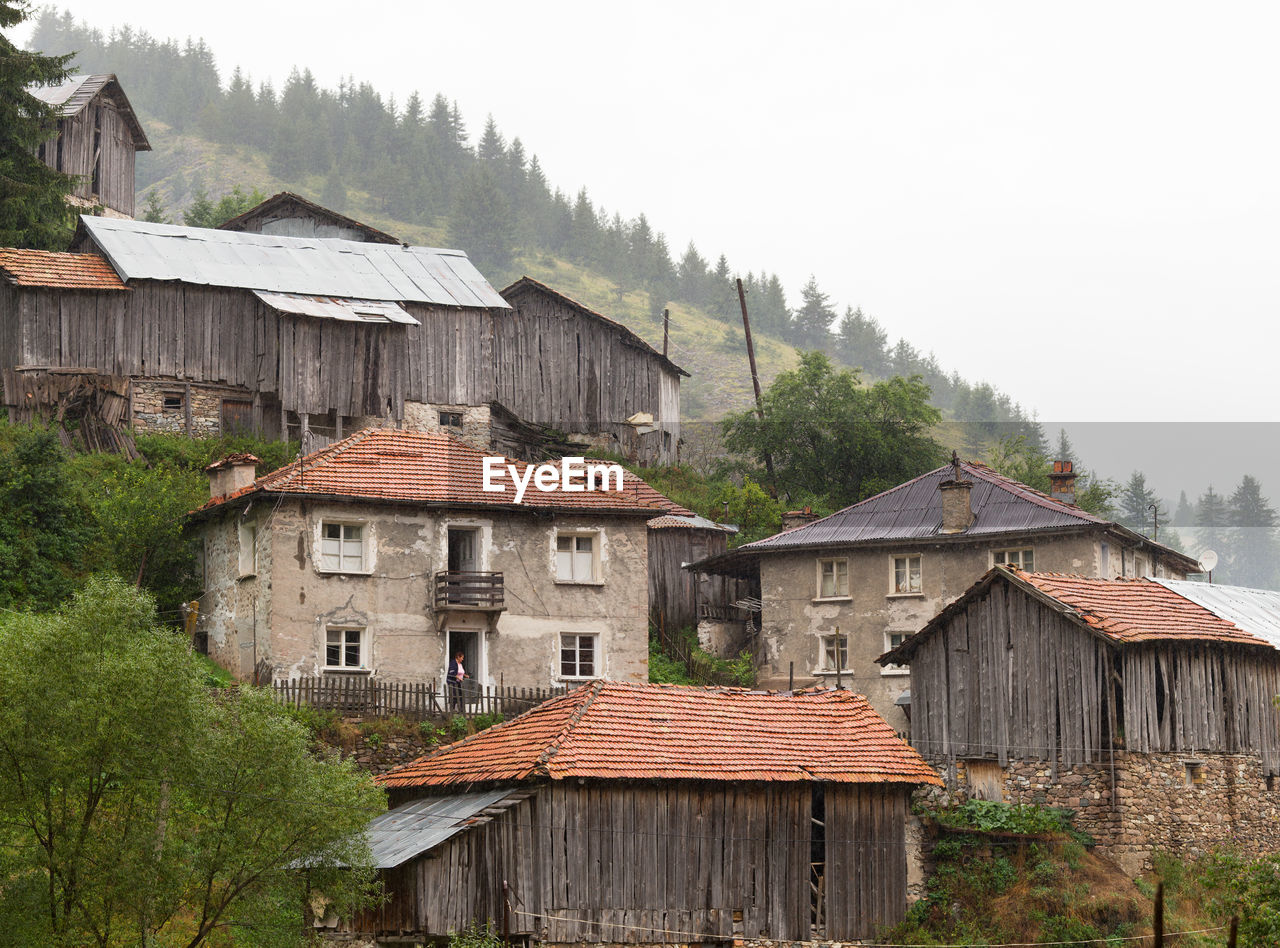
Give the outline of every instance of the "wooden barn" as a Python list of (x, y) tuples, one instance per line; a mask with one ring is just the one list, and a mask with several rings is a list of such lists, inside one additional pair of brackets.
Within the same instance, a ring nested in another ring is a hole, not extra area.
[(117, 215), (133, 217), (135, 209), (135, 156), (137, 151), (150, 151), (151, 147), (136, 115), (114, 74), (88, 76), (75, 74), (59, 85), (29, 88), (30, 95), (59, 109), (58, 134), (40, 146), (39, 156), (49, 167), (76, 177), (80, 180), (69, 198), (75, 204), (88, 210), (101, 206)]
[(787, 694), (598, 681), (380, 777), (394, 808), (370, 822), (371, 847), (391, 898), (382, 906), (339, 924), (346, 931), (379, 937), (430, 938), (490, 920), (522, 939), (547, 943), (702, 943), (747, 938), (848, 940), (867, 937), (902, 918), (906, 908), (907, 862), (905, 827), (911, 790), (939, 778), (857, 694), (833, 691)]
[(997, 566), (902, 645), (880, 657), (881, 664), (911, 665), (911, 743), (941, 770), (949, 787), (965, 795), (1016, 802), (1038, 802), (1070, 808), (1106, 849), (1140, 870), (1155, 848), (1187, 849), (1227, 842), (1265, 850), (1280, 849), (1275, 790), (1280, 770), (1280, 648), (1280, 594), (1162, 578), (1104, 579), (1030, 572)]
[(679, 444), (680, 378), (689, 374), (625, 326), (526, 276), (500, 292), (512, 307), (514, 317), (494, 323), (494, 361), (498, 367), (496, 400), (523, 420), (555, 428), (598, 449), (649, 464), (676, 464)]
[(290, 192), (279, 192), (242, 214), (223, 223), (219, 229), (234, 231), (296, 237), (327, 238), (388, 244), (402, 244), (398, 238)]

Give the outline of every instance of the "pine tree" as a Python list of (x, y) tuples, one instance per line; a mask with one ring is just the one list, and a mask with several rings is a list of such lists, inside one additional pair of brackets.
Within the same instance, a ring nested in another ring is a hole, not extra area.
[(1224, 498), (1210, 485), (1198, 500), (1196, 514), (1197, 538), (1197, 555), (1207, 550), (1213, 550), (1219, 554), (1219, 566), (1214, 570), (1216, 582), (1230, 582), (1231, 569), (1227, 531), (1230, 525), (1230, 510)]
[(164, 206), (156, 190), (152, 188), (146, 195), (142, 220), (151, 223), (172, 223), (166, 215)]
[(1185, 490), (1180, 492), (1179, 500), (1174, 512), (1173, 523), (1176, 526), (1193, 526), (1195, 522), (1195, 511), (1189, 502)]
[(815, 277), (811, 275), (801, 292), (802, 305), (793, 315), (792, 340), (799, 349), (822, 350), (828, 348), (830, 341), (830, 327), (835, 317), (835, 310), (831, 307), (828, 295), (818, 288)]
[(1228, 517), (1232, 528), (1229, 533), (1232, 583), (1257, 588), (1276, 588), (1278, 562), (1280, 555), (1276, 532), (1277, 513), (1262, 492), (1259, 480), (1245, 474), (1228, 501)]
[(479, 143), (477, 147), (477, 156), (480, 160), (490, 162), (499, 162), (506, 156), (506, 144), (498, 130), (493, 115), (489, 114)]
[(449, 239), (457, 248), (466, 252), (476, 267), (494, 279), (504, 275), (513, 258), (513, 248), (511, 242), (512, 222), (509, 204), (497, 185), (493, 172), (489, 167), (481, 166), (474, 169), (458, 191), (449, 218), (448, 227)]
[[(0, 245), (63, 250), (70, 239), (71, 214), (64, 199), (73, 189), (75, 180), (48, 167), (37, 155), (40, 145), (56, 136), (57, 111), (28, 93), (28, 87), (54, 85), (67, 79), (70, 55), (50, 56), (18, 49), (4, 34), (0, 34)], [(22, 1), (0, 0), (0, 29), (9, 30), (28, 18), (31, 9)]]
[(1162, 509), (1158, 498), (1154, 491), (1147, 487), (1144, 474), (1135, 470), (1124, 486), (1118, 499), (1120, 512), (1119, 522), (1131, 529), (1149, 536), (1153, 525), (1153, 512), (1150, 508), (1154, 505), (1159, 514), (1160, 521), (1164, 522), (1168, 516), (1167, 511)]
[(1067, 434), (1065, 428), (1060, 428), (1058, 438), (1057, 449), (1054, 460), (1072, 461), (1076, 460), (1074, 447)]
[(321, 204), (335, 211), (342, 212), (347, 209), (347, 191), (343, 182), (343, 177), (337, 166), (333, 165), (327, 175), (320, 199)]
[(848, 365), (861, 368), (872, 375), (883, 377), (887, 363), (886, 356), (887, 333), (874, 318), (865, 315), (860, 308), (847, 307), (836, 331), (838, 356)]

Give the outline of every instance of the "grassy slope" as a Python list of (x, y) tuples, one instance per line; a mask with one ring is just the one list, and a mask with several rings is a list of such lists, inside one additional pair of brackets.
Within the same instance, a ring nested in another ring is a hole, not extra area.
[[(192, 201), (194, 188), (199, 185), (216, 198), (238, 184), (248, 191), (256, 187), (267, 194), (290, 189), (318, 201), (324, 181), (318, 177), (286, 183), (270, 174), (265, 156), (252, 148), (215, 144), (192, 134), (176, 135), (163, 123), (147, 117), (148, 134), (156, 152), (147, 159), (151, 176), (159, 178), (139, 195), (139, 205), (153, 186), (172, 217), (180, 218), (180, 212)], [(671, 306), (671, 358), (692, 374), (682, 385), (683, 418), (690, 421), (709, 420), (750, 406), (752, 389), (741, 328), (716, 320), (694, 307), (678, 304)], [(616, 283), (587, 268), (542, 253), (521, 253), (513, 270), (543, 281), (587, 306), (623, 323), (660, 350), (662, 341), (662, 322), (651, 318), (647, 293), (622, 290)], [(417, 245), (448, 246), (448, 238), (443, 226), (425, 228), (373, 212), (369, 194), (351, 190), (344, 213)], [(763, 385), (798, 362), (796, 349), (772, 338), (757, 337), (756, 349)]]

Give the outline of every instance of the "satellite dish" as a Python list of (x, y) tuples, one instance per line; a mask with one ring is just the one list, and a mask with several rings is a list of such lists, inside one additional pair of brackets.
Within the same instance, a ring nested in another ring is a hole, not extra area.
[(1205, 572), (1210, 572), (1217, 566), (1219, 559), (1218, 554), (1214, 551), (1210, 549), (1202, 552), (1199, 556), (1200, 564)]

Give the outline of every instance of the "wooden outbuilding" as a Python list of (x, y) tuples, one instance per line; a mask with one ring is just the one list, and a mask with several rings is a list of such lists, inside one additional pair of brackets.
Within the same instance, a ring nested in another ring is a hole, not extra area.
[(221, 224), (219, 228), (223, 230), (297, 237), (318, 237), (388, 244), (401, 244), (399, 239), (362, 222), (341, 214), (294, 193), (285, 191), (276, 194), (245, 212)]
[(150, 151), (151, 147), (136, 115), (115, 74), (91, 75), (74, 75), (59, 85), (28, 88), (32, 96), (59, 109), (58, 134), (40, 146), (39, 156), (44, 163), (57, 170), (78, 177), (78, 182), (70, 197), (72, 203), (89, 210), (101, 206), (117, 215), (133, 217), (135, 209), (135, 156), (138, 151)]
[(513, 318), (494, 322), (494, 361), (500, 367), (523, 370), (498, 372), (496, 400), (525, 421), (551, 426), (595, 447), (646, 464), (676, 464), (679, 445), (680, 378), (689, 374), (626, 327), (526, 275), (500, 292), (513, 310)]
[(1153, 849), (1194, 850), (1225, 843), (1265, 852), (1280, 849), (1275, 788), (1280, 772), (1280, 648), (1280, 594), (1162, 578), (1105, 579), (1025, 571), (996, 566), (916, 634), (878, 660), (884, 665), (911, 666), (912, 744), (942, 772), (949, 788), (964, 795), (1015, 802), (1040, 802), (1076, 810), (1081, 824), (1134, 872), (1147, 865)]
[(674, 630), (698, 625), (701, 611), (728, 611), (739, 596), (740, 581), (730, 577), (697, 574), (686, 569), (689, 564), (727, 551), (728, 538), (737, 532), (736, 526), (716, 522), (703, 517), (668, 514), (648, 522), (649, 568), (649, 595), (651, 622), (665, 630)]
[(907, 862), (905, 830), (910, 792), (919, 784), (938, 784), (938, 777), (858, 695), (840, 690), (785, 694), (598, 681), (380, 777), (394, 808), (369, 825), (373, 852), (390, 897), (386, 903), (340, 925), (364, 936), (431, 938), (491, 920), (520, 938), (545, 943), (699, 943), (761, 938), (790, 941), (863, 939), (902, 918), (906, 908)]

